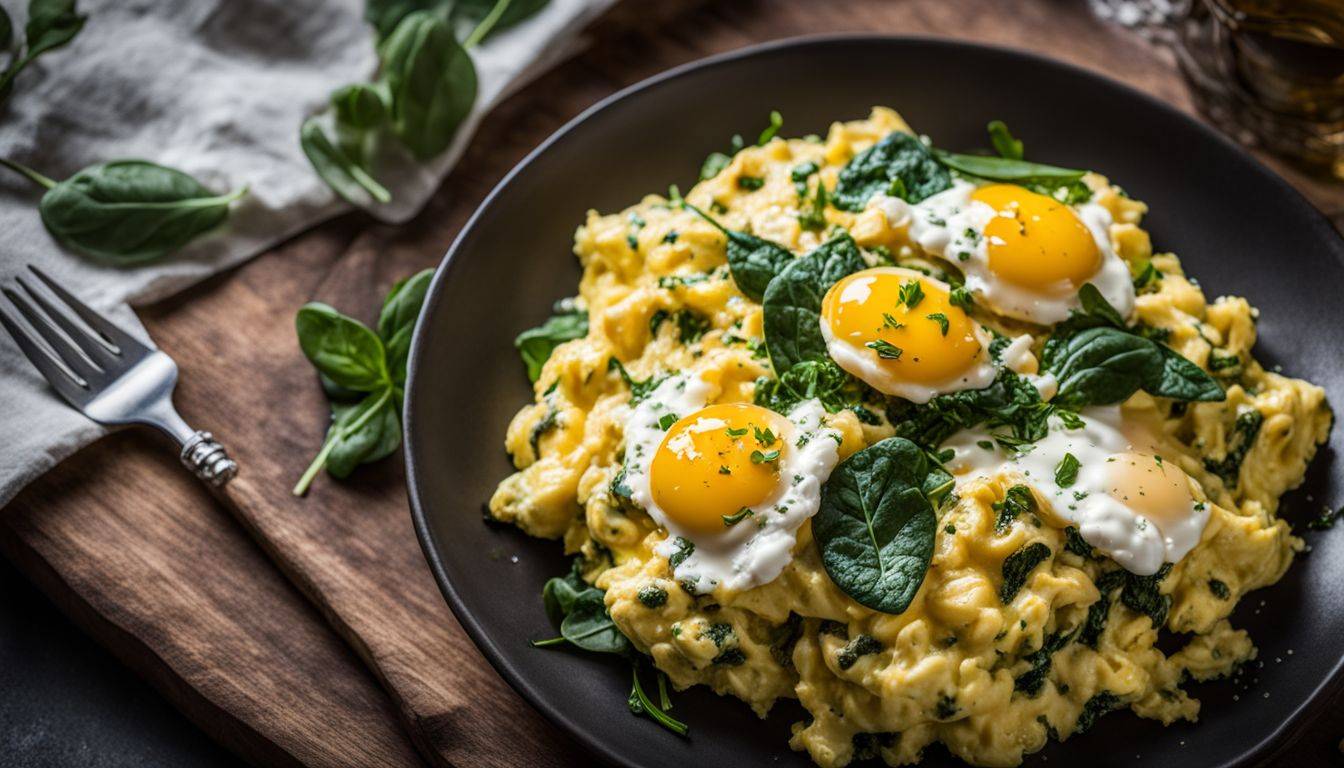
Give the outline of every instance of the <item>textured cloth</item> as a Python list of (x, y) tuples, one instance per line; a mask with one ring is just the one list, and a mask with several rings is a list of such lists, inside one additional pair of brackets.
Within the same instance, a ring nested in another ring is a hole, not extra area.
[[(6, 282), (28, 263), (35, 263), (97, 309), (142, 338), (146, 335), (129, 306), (159, 300), (251, 257), (282, 240), (350, 208), (315, 175), (299, 147), (298, 130), (305, 117), (322, 109), (330, 92), (342, 84), (370, 79), (377, 67), (371, 28), (363, 21), (361, 0), (86, 0), (79, 5), (89, 20), (72, 44), (42, 56), (16, 79), (13, 95), (0, 111), (0, 154), (60, 180), (93, 163), (126, 158), (145, 159), (185, 171), (219, 194), (247, 184), (250, 194), (234, 205), (228, 224), (168, 258), (130, 268), (106, 264), (61, 249), (43, 229), (36, 208), (42, 190), (16, 175), (0, 169), (0, 281)], [(480, 79), (476, 106), (449, 149), (412, 178), (391, 180), (397, 203), (375, 215), (401, 221), (416, 213), (459, 157), (483, 114), (526, 80), (574, 51), (579, 31), (614, 0), (552, 0), (538, 15), (495, 35), (471, 52)], [(24, 485), (106, 431), (60, 401), (10, 340), (0, 333), (0, 506), (9, 501)], [(26, 20), (20, 8), (10, 10), (19, 31)]]

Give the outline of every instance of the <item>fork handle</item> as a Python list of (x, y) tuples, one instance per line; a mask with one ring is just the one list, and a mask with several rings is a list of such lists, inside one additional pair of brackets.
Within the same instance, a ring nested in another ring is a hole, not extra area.
[(181, 462), (204, 482), (215, 487), (223, 486), (237, 474), (238, 466), (228, 455), (223, 445), (216, 441), (210, 432), (197, 430), (184, 441), (180, 455)]

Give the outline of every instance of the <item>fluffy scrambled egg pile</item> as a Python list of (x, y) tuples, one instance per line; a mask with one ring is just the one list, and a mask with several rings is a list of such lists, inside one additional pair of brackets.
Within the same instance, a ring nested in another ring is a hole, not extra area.
[[(569, 310), (587, 311), (587, 334), (555, 347), (535, 383), (536, 400), (513, 419), (505, 443), (519, 471), (500, 484), (489, 511), (534, 536), (561, 539), (580, 558), (583, 578), (602, 590), (614, 625), (680, 689), (699, 684), (742, 699), (763, 717), (779, 697), (797, 697), (811, 717), (795, 725), (791, 745), (825, 767), (878, 756), (890, 765), (913, 764), (933, 741), (973, 765), (1014, 765), (1047, 742), (1087, 730), (1099, 715), (1122, 708), (1164, 723), (1196, 719), (1200, 704), (1181, 689), (1182, 682), (1224, 676), (1257, 653), (1249, 637), (1226, 620), (1243, 594), (1279, 580), (1303, 544), (1275, 514), (1280, 496), (1298, 484), (1333, 420), (1321, 388), (1265, 370), (1252, 358), (1257, 312), (1243, 297), (1208, 299), (1173, 254), (1156, 253), (1140, 224), (1147, 207), (1091, 172), (1083, 180), (1092, 194), (1058, 247), (1098, 253), (1092, 282), (1135, 326), (1209, 373), (1225, 392), (1224, 399), (1181, 402), (1138, 391), (1106, 412), (1079, 410), (1087, 424), (1118, 424), (1126, 436), (1090, 463), (1079, 447), (1068, 448), (1073, 474), (1136, 454), (1179, 479), (1158, 493), (1138, 479), (1116, 481), (1144, 497), (1173, 493), (1181, 513), (1170, 519), (1098, 480), (1093, 497), (1124, 501), (1089, 512), (1063, 460), (1052, 484), (1033, 483), (1026, 460), (983, 430), (952, 437), (943, 456), (956, 489), (938, 504), (927, 570), (904, 611), (883, 613), (851, 597), (828, 569), (814, 531), (819, 490), (839, 463), (894, 434), (903, 411), (878, 395), (850, 408), (808, 406), (764, 418), (744, 408), (672, 427), (700, 407), (759, 401), (758, 388), (774, 376), (760, 301), (747, 298), (728, 268), (726, 227), (807, 254), (844, 229), (858, 246), (868, 268), (901, 276), (901, 313), (847, 365), (835, 348), (842, 326), (829, 313), (828, 349), (846, 371), (880, 391), (891, 377), (930, 388), (922, 400), (983, 385), (969, 368), (948, 379), (893, 367), (929, 356), (960, 318), (954, 283), (975, 293), (974, 321), (959, 339), (977, 350), (990, 336), (1013, 341), (995, 364), (1013, 367), (1047, 399), (1061, 384), (1042, 371), (1043, 341), (1070, 310), (996, 291), (994, 250), (1012, 237), (994, 235), (994, 192), (954, 186), (916, 210), (884, 191), (848, 211), (828, 204), (818, 185), (834, 191), (847, 164), (886, 137), (910, 130), (894, 111), (877, 107), (866, 120), (833, 124), (826, 138), (774, 139), (740, 151), (680, 201), (653, 195), (617, 215), (590, 212), (574, 244), (585, 273)], [(680, 431), (685, 450), (666, 461), (715, 450), (717, 470), (702, 477), (689, 469), (679, 480), (728, 497), (741, 488), (712, 485), (780, 464), (721, 518), (675, 507), (676, 483), (657, 477), (661, 435)], [(799, 517), (782, 509), (771, 483), (792, 476)], [(1171, 655), (1155, 647), (1161, 628), (1190, 638)], [(948, 221), (971, 211), (970, 198), (989, 205), (984, 221)], [(1112, 291), (1102, 277), (1112, 257), (1126, 269)], [(926, 303), (917, 313), (908, 293), (920, 274)], [(977, 444), (994, 460), (961, 460)], [(1010, 253), (997, 259), (999, 277), (1013, 269)], [(964, 274), (951, 279), (938, 256)], [(1009, 207), (1039, 204), (1020, 195)], [(1143, 539), (1150, 521), (1162, 535)], [(1142, 454), (1123, 453), (1137, 440)]]

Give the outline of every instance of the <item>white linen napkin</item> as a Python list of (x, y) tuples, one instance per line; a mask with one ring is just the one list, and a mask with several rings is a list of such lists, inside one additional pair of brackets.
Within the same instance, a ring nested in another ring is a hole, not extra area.
[[(318, 179), (298, 145), (298, 130), (305, 116), (321, 109), (334, 87), (371, 78), (376, 66), (371, 27), (362, 20), (363, 0), (80, 0), (89, 21), (71, 45), (42, 56), (19, 76), (7, 106), (0, 109), (0, 154), (60, 180), (93, 163), (125, 158), (146, 159), (188, 172), (219, 193), (247, 184), (250, 193), (234, 207), (227, 225), (170, 258), (129, 268), (104, 264), (61, 249), (43, 229), (36, 209), (42, 190), (0, 168), (0, 283), (7, 283), (30, 262), (39, 266), (92, 306), (139, 336), (148, 338), (129, 306), (158, 300), (256, 255), (282, 240), (350, 208)], [(480, 79), (476, 106), (449, 149), (416, 178), (398, 183), (396, 207), (378, 212), (381, 217), (404, 221), (419, 210), (460, 156), (483, 114), (511, 92), (576, 49), (578, 33), (615, 0), (553, 0), (538, 15), (493, 36), (471, 52)], [(9, 338), (0, 333), (0, 507), (7, 503), (24, 485), (106, 432), (58, 399)], [(8, 0), (4, 3), (21, 35), (26, 3)]]

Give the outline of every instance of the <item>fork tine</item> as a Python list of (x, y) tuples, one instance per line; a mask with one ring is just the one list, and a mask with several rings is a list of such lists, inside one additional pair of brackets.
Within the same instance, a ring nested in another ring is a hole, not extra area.
[(70, 308), (93, 330), (104, 336), (123, 357), (132, 360), (137, 359), (152, 350), (76, 298), (68, 291), (63, 288), (36, 266), (29, 263), (28, 268), (37, 276), (48, 289)]
[(8, 312), (0, 307), (0, 324), (5, 328), (24, 354), (56, 391), (68, 402), (79, 408), (88, 400), (90, 393), (85, 382), (78, 381), (67, 369), (40, 346), (18, 323), (11, 319)]
[(38, 305), (41, 309), (93, 363), (107, 372), (117, 369), (121, 360), (106, 341), (95, 334), (91, 334), (72, 319), (69, 311), (57, 307), (42, 292), (35, 289), (21, 276), (16, 276), (16, 281), (30, 299)]
[(69, 341), (63, 337), (54, 324), (31, 302), (24, 296), (7, 287), (0, 290), (27, 321), (30, 327), (40, 335), (55, 354), (76, 377), (87, 383), (103, 378), (103, 374)]

